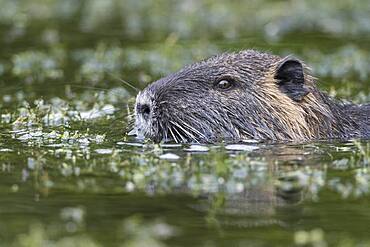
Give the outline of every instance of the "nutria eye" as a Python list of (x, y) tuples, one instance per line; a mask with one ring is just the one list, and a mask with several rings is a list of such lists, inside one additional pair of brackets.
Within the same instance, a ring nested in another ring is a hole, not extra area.
[(216, 87), (222, 90), (226, 90), (231, 88), (234, 84), (232, 81), (224, 79), (221, 79), (223, 80), (218, 81), (216, 85)]

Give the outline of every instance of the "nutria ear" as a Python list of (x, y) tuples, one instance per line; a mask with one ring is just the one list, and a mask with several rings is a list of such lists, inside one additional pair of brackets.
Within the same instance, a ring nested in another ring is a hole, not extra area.
[(302, 63), (298, 60), (294, 58), (288, 57), (280, 62), (275, 73), (275, 79), (277, 79), (277, 82), (281, 91), (289, 96), (292, 100), (296, 101), (300, 101), (309, 93), (309, 89), (305, 86), (304, 69)]

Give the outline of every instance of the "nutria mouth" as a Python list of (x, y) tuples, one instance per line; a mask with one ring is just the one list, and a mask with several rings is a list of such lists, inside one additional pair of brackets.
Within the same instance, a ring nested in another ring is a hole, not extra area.
[(156, 142), (171, 140), (177, 142), (199, 142), (203, 143), (218, 142), (238, 142), (247, 139), (281, 141), (305, 141), (315, 139), (370, 137), (370, 105), (343, 104), (331, 98), (317, 88), (315, 79), (308, 73), (308, 69), (300, 60), (290, 57), (283, 58), (266, 53), (250, 50), (246, 50), (238, 53), (225, 53), (188, 66), (151, 84), (137, 95), (135, 110), (135, 126), (133, 132), (140, 138), (148, 138)]

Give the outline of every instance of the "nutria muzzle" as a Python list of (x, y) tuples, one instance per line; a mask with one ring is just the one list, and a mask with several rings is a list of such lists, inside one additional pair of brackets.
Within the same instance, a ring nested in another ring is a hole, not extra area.
[(344, 104), (331, 98), (317, 88), (315, 78), (310, 75), (309, 70), (300, 60), (290, 57), (283, 58), (273, 55), (252, 50), (248, 50), (237, 53), (225, 53), (188, 66), (177, 72), (161, 79), (151, 84), (137, 95), (135, 109), (135, 126), (132, 132), (140, 139), (147, 138), (157, 142), (165, 141), (210, 143), (215, 142), (238, 142), (247, 139), (281, 141), (305, 141), (315, 139), (329, 139), (338, 138), (345, 139), (362, 137), (366, 138), (370, 136), (370, 105)]
[(145, 90), (138, 93), (136, 100), (135, 107), (135, 128), (129, 133), (135, 135), (139, 139), (149, 138), (159, 143), (163, 138), (163, 134), (164, 130), (162, 129), (161, 120), (157, 118), (159, 113), (154, 110), (158, 108), (155, 104), (156, 102), (154, 96), (149, 90)]

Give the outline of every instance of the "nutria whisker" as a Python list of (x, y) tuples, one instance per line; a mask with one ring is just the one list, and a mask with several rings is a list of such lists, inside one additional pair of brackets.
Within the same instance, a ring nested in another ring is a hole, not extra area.
[(184, 143), (186, 140), (186, 138), (184, 138), (176, 127), (177, 126), (173, 126), (173, 130), (177, 133), (178, 137), (181, 138), (181, 139)]
[(168, 129), (170, 132), (172, 136), (172, 137), (177, 144), (178, 142), (172, 130), (172, 126), (171, 126), (169, 127), (168, 128)]
[(108, 71), (105, 71), (114, 78), (118, 80), (124, 84), (135, 90), (136, 92), (140, 92), (140, 89), (139, 89), (132, 84), (127, 81), (123, 79)]
[(110, 89), (104, 88), (103, 88), (92, 86), (77, 85), (71, 84), (66, 84), (69, 86), (73, 88), (87, 89), (94, 90), (104, 91), (108, 92), (109, 90)]
[(182, 123), (186, 126), (184, 127), (186, 127), (191, 131), (195, 132), (197, 134), (201, 137), (205, 139), (206, 139), (206, 136), (203, 134), (198, 130), (196, 128), (189, 125), (185, 122)]
[(172, 121), (169, 122), (181, 129), (184, 133), (188, 135), (189, 138), (190, 136), (190, 139), (198, 143), (198, 141), (194, 135), (188, 131), (186, 129), (176, 122)]

